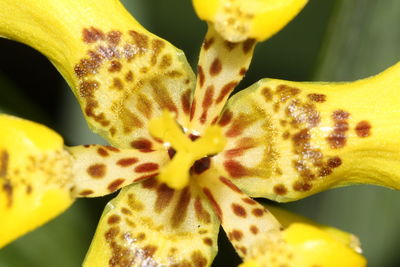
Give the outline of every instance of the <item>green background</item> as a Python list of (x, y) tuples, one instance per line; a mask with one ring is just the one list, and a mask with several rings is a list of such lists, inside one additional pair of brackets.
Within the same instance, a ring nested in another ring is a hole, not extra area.
[[(268, 41), (257, 46), (254, 59), (247, 76), (239, 88), (244, 88), (262, 78), (267, 77), (295, 80), (349, 81), (373, 75), (396, 63), (400, 58), (400, 0), (310, 0), (308, 5), (299, 16), (282, 31)], [(88, 130), (76, 102), (67, 86), (51, 64), (37, 52), (20, 44), (6, 40), (0, 40), (0, 111), (16, 115), (43, 123), (62, 134), (68, 145), (73, 145), (105, 142)], [(394, 267), (400, 265), (400, 215), (399, 211), (400, 193), (388, 189), (370, 186), (358, 186), (328, 191), (297, 202), (281, 205), (320, 222), (337, 227), (356, 234), (361, 240), (363, 249), (371, 267)], [(99, 217), (105, 204), (112, 196), (105, 198), (78, 200), (68, 211), (46, 225), (16, 241), (0, 251), (0, 266), (20, 266), (67, 267), (80, 266), (93, 234)], [(190, 0), (124, 0), (125, 5), (145, 27), (184, 50), (191, 64), (195, 66), (201, 42), (207, 26), (196, 18)], [(220, 252), (212, 266), (236, 266), (239, 261), (221, 230), (220, 239)]]

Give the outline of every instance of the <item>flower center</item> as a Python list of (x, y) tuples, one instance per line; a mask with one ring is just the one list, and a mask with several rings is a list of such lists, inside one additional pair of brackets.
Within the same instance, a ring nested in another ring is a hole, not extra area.
[(205, 157), (219, 153), (224, 149), (226, 143), (226, 139), (223, 135), (222, 130), (219, 126), (212, 125), (207, 128), (202, 136), (193, 141), (183, 133), (176, 121), (171, 113), (165, 110), (163, 112), (161, 117), (153, 119), (149, 122), (149, 133), (155, 137), (162, 140), (170, 145), (176, 152), (171, 161), (162, 168), (158, 178), (162, 182), (166, 183), (170, 188), (181, 189), (185, 187), (189, 182), (189, 171), (195, 162)]

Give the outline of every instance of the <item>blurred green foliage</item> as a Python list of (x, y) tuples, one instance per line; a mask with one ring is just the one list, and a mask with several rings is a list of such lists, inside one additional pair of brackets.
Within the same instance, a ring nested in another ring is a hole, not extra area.
[[(295, 80), (312, 80), (335, 81), (359, 79), (379, 72), (400, 60), (400, 30), (400, 0), (311, 0), (304, 11), (286, 28), (270, 40), (257, 46), (253, 62), (245, 80), (241, 83), (240, 88), (244, 88), (264, 77), (270, 77)], [(16, 115), (43, 123), (55, 129), (63, 135), (68, 145), (105, 142), (89, 131), (71, 92), (60, 76), (45, 58), (31, 49), (7, 40), (0, 40), (0, 111)], [(394, 267), (400, 265), (400, 256), (397, 252), (400, 242), (400, 215), (398, 208), (400, 201), (400, 192), (369, 186), (358, 186), (350, 188), (335, 189), (297, 202), (282, 205), (325, 224), (329, 224), (354, 233), (360, 237), (370, 267)], [(0, 266), (37, 266), (44, 267), (63, 266), (67, 267), (80, 266), (103, 208), (112, 195), (105, 198), (79, 200), (64, 214), (37, 230), (16, 241), (0, 251)], [(206, 30), (206, 24), (198, 20), (189, 0), (124, 0), (125, 5), (146, 28), (184, 50), (191, 64), (195, 66), (201, 42)], [(212, 266), (236, 266), (238, 260), (221, 230), (220, 239), (220, 252)]]

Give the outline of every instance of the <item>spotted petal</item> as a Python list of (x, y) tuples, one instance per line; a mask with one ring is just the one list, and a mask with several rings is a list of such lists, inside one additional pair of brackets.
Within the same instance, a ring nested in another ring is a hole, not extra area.
[(194, 75), (182, 52), (169, 43), (145, 30), (125, 9), (118, 0), (54, 0), (32, 1), (24, 0), (18, 1), (6, 0), (0, 2), (0, 35), (28, 44), (48, 57), (61, 73), (70, 85), (92, 130), (102, 135), (113, 145), (123, 148), (153, 148), (158, 145), (148, 133), (146, 126), (149, 119), (160, 114), (161, 110), (165, 108), (175, 113), (182, 126), (187, 123), (190, 109), (191, 91), (194, 86)]
[(13, 240), (50, 220), (69, 207), (73, 201), (70, 191), (72, 187), (72, 160), (68, 152), (63, 149), (63, 140), (59, 135), (44, 126), (32, 122), (1, 114), (0, 119), (1, 130), (0, 137), (0, 248)]
[(86, 145), (67, 148), (74, 158), (73, 164), (74, 184), (73, 195), (80, 197), (95, 197), (109, 194), (129, 184), (142, 181), (157, 175), (164, 164), (169, 160), (168, 153), (164, 150), (152, 150), (118, 149), (110, 146), (92, 145)]
[(138, 184), (132, 185), (121, 190), (120, 194), (108, 204), (103, 214), (89, 251), (84, 262), (84, 266), (104, 266), (108, 264), (114, 266), (197, 266), (202, 267), (210, 265), (217, 251), (217, 237), (219, 226), (218, 220), (200, 192), (193, 186), (187, 187), (179, 191), (175, 191), (153, 178)]
[(218, 124), (223, 127), (228, 143), (225, 152), (219, 154), (216, 159), (219, 169), (229, 177), (243, 190), (253, 196), (270, 198), (279, 201), (292, 201), (334, 187), (360, 183), (370, 183), (400, 189), (400, 160), (398, 136), (400, 132), (398, 125), (400, 101), (398, 91), (400, 87), (400, 63), (377, 76), (350, 83), (305, 83), (268, 79), (264, 79), (233, 97), (229, 102)]

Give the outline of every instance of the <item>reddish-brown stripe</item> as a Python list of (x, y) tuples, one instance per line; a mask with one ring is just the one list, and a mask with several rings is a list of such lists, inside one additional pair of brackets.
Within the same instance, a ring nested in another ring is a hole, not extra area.
[(107, 187), (110, 192), (114, 192), (115, 191), (124, 183), (125, 179), (121, 178), (120, 178), (116, 180), (115, 180), (111, 183)]
[(155, 173), (153, 174), (140, 176), (140, 177), (134, 179), (133, 181), (136, 182), (146, 181), (152, 178), (154, 178), (160, 173)]
[(233, 82), (227, 83), (221, 90), (220, 94), (216, 100), (216, 102), (217, 104), (221, 102), (236, 86), (239, 83), (234, 81)]
[[(155, 175), (148, 175), (146, 178), (146, 180), (142, 182), (142, 187), (146, 189), (151, 189), (155, 188), (158, 184), (158, 182), (156, 178), (155, 179)], [(143, 176), (139, 178), (145, 177)]]
[(148, 162), (149, 163), (144, 163), (139, 165), (135, 167), (134, 171), (138, 173), (148, 172), (157, 170), (159, 167), (160, 166), (156, 163)]
[(167, 186), (166, 184), (161, 184), (157, 189), (156, 194), (157, 192), (157, 198), (155, 203), (155, 207), (154, 207), (156, 212), (159, 213), (166, 207), (167, 207), (172, 199), (173, 196), (175, 191)]
[(200, 197), (197, 197), (194, 203), (195, 213), (196, 211), (196, 216), (199, 221), (207, 224), (211, 222), (211, 217), (209, 213), (204, 209), (202, 204), (201, 201)]
[(232, 190), (235, 192), (240, 193), (241, 195), (242, 191), (239, 188), (228, 179), (224, 177), (220, 176), (222, 177), (219, 178), (221, 182), (222, 182)]
[(246, 54), (250, 52), (254, 46), (256, 42), (256, 40), (254, 39), (247, 39), (243, 44), (243, 52)]
[(214, 211), (221, 222), (223, 221), (223, 213), (221, 208), (211, 192), (208, 188), (203, 188), (203, 192), (210, 202), (214, 209)]
[(152, 142), (149, 140), (144, 138), (140, 138), (131, 142), (131, 147), (137, 149), (146, 149), (151, 150), (152, 146)]
[(105, 157), (109, 156), (109, 153), (105, 149), (100, 147), (100, 148), (97, 149), (97, 152), (100, 156)]
[(181, 97), (181, 102), (182, 108), (185, 114), (189, 115), (190, 113), (190, 104), (191, 90), (188, 90), (184, 92)]
[(79, 194), (79, 195), (84, 196), (90, 195), (94, 193), (94, 191), (89, 189), (88, 189), (81, 191)]
[(214, 42), (214, 38), (212, 37), (210, 38), (205, 40), (203, 44), (203, 48), (206, 50), (208, 50)]
[(196, 108), (196, 99), (193, 99), (193, 100), (190, 112), (190, 120), (193, 120)]
[(119, 152), (121, 151), (117, 148), (110, 146), (104, 146), (104, 148), (110, 151), (115, 152)]
[(229, 173), (232, 178), (239, 178), (248, 175), (248, 171), (240, 162), (233, 160), (229, 160), (224, 162), (224, 166), (225, 170)]
[(233, 113), (229, 110), (225, 110), (222, 115), (219, 121), (218, 122), (219, 125), (223, 127), (230, 123), (232, 119), (233, 115)]
[(180, 196), (173, 214), (171, 218), (171, 221), (172, 227), (178, 227), (184, 222), (187, 215), (187, 212), (189, 204), (191, 199), (191, 195), (189, 187), (185, 187), (181, 192)]
[(202, 105), (203, 109), (207, 109), (212, 105), (214, 94), (215, 89), (213, 85), (211, 85), (207, 87), (203, 100)]
[(205, 76), (202, 66), (198, 65), (198, 75), (199, 83), (200, 87), (203, 87), (205, 80)]
[(257, 217), (259, 217), (263, 216), (265, 211), (263, 209), (257, 208), (252, 210), (252, 214)]
[(252, 199), (250, 198), (242, 198), (242, 201), (248, 204), (253, 205), (257, 205), (258, 203)]
[(138, 158), (133, 157), (131, 158), (125, 158), (118, 160), (116, 164), (122, 167), (127, 167), (132, 165), (136, 163), (137, 161), (138, 163)]

